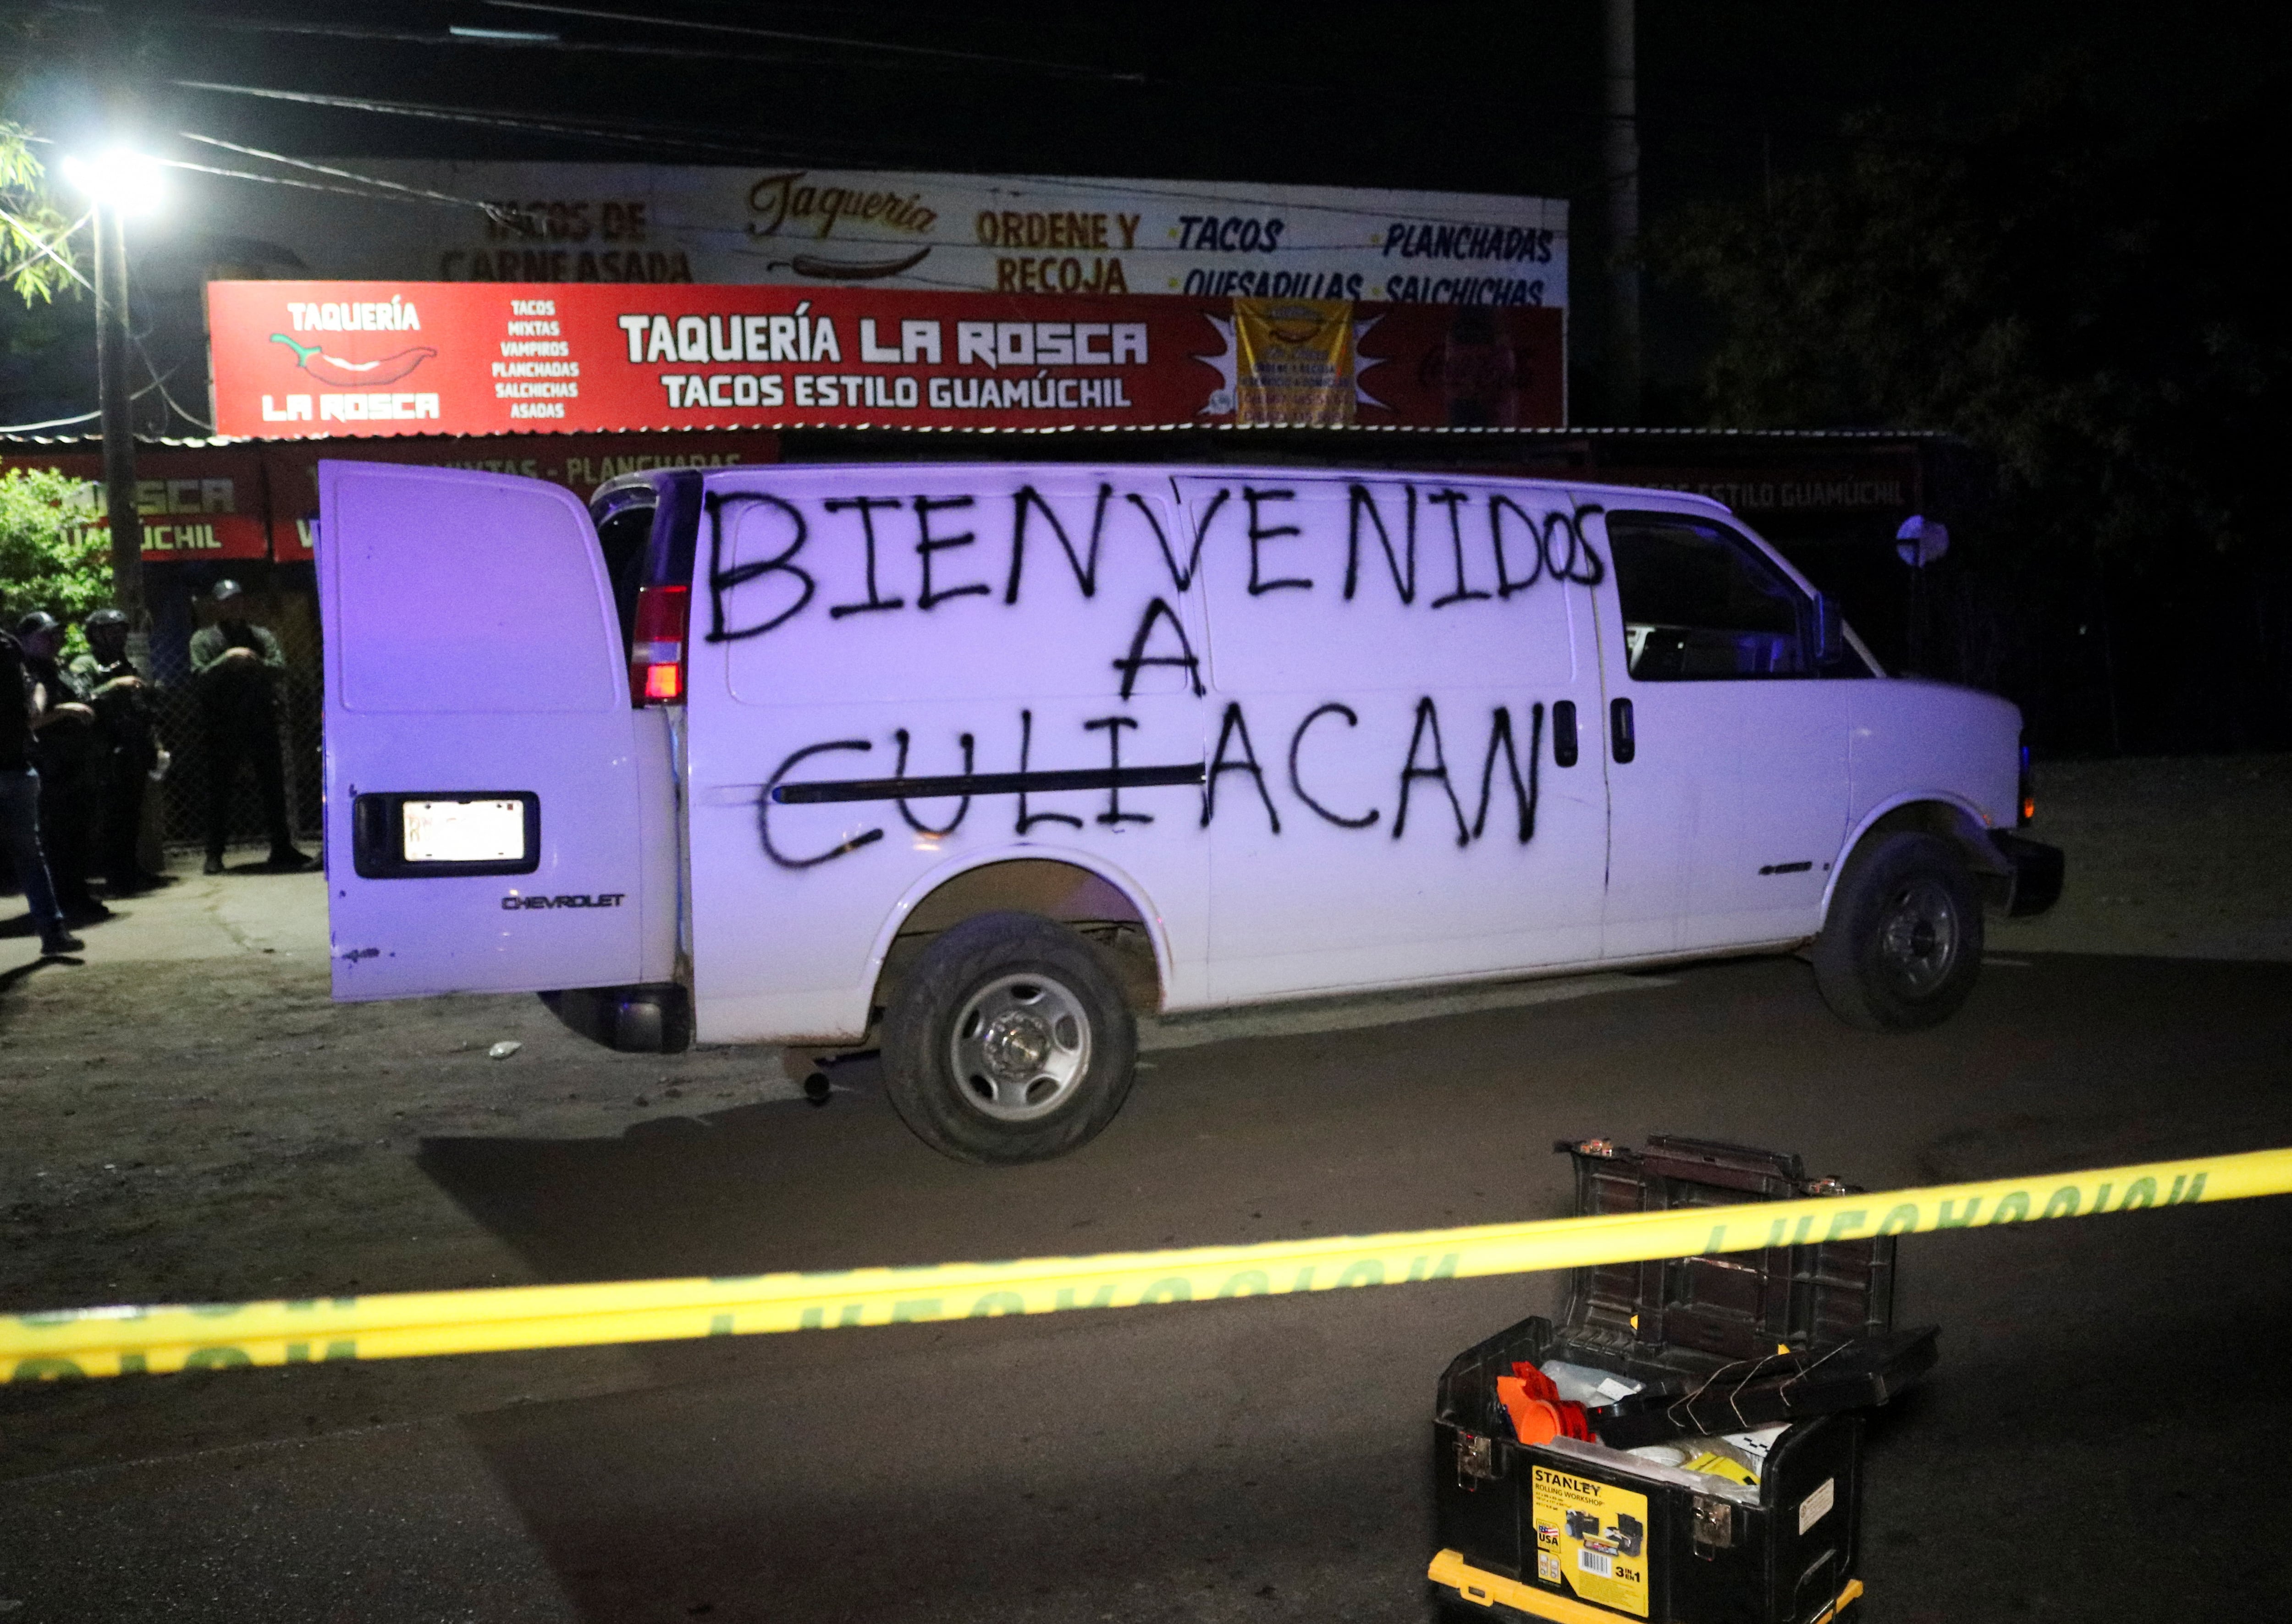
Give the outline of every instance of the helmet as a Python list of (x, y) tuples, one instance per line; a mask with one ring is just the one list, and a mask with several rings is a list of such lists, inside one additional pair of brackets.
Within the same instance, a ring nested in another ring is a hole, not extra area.
[(83, 622), (84, 628), (89, 630), (105, 626), (126, 626), (129, 621), (124, 611), (117, 609), (106, 607), (96, 610), (85, 617)]
[(241, 596), (244, 589), (235, 580), (226, 578), (216, 583), (211, 594), (214, 602), (221, 602)]
[(51, 615), (42, 610), (36, 610), (24, 614), (16, 624), (15, 631), (18, 637), (29, 637), (59, 629), (60, 623)]

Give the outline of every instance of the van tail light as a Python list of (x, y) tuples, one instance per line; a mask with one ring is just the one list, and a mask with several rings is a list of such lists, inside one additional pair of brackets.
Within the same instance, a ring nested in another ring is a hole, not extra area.
[(2019, 826), (2025, 827), (2034, 822), (2036, 806), (2030, 765), (2030, 748), (2024, 743), (2020, 749), (2020, 771), (2017, 790)]
[(639, 707), (683, 702), (686, 692), (686, 643), (689, 624), (690, 588), (683, 586), (658, 586), (641, 588), (636, 608), (630, 664), (630, 682), (633, 704)]

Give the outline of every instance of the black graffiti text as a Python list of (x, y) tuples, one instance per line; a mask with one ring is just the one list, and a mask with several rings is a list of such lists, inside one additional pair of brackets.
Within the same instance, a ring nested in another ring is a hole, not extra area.
[[(1104, 806), (1089, 820), (1108, 829), (1157, 821), (1152, 813), (1123, 803), (1123, 791), (1192, 787), (1199, 793), (1198, 828), (1213, 828), (1223, 805), (1262, 813), (1267, 836), (1281, 837), (1285, 823), (1242, 701), (1226, 703), (1204, 758), (1144, 764), (1126, 758), (1145, 730), (1140, 719), (1119, 714), (1082, 719), (1076, 725), (1083, 736), (1101, 735), (1104, 766), (1037, 766), (1036, 716), (1022, 707), (1015, 717), (1015, 771), (979, 771), (974, 733), (960, 733), (961, 772), (936, 775), (910, 774), (912, 737), (905, 727), (892, 731), (893, 777), (798, 780), (793, 773), (805, 762), (836, 754), (870, 752), (873, 741), (858, 738), (824, 741), (791, 752), (771, 775), (759, 797), (759, 835), (766, 857), (783, 869), (804, 869), (851, 854), (884, 838), (884, 829), (872, 827), (804, 853), (786, 850), (773, 831), (773, 808), (892, 802), (908, 828), (932, 839), (950, 836), (964, 826), (975, 797), (1010, 796), (1017, 800), (1013, 833), (1023, 837), (1045, 822), (1081, 832), (1087, 821), (1075, 812), (1035, 810), (1030, 796), (1102, 791)], [(1546, 707), (1538, 699), (1521, 707), (1497, 704), (1486, 712), (1485, 734), (1472, 729), (1478, 748), (1452, 765), (1439, 704), (1428, 694), (1412, 703), (1407, 747), (1399, 753), (1389, 825), (1383, 804), (1355, 810), (1334, 805), (1309, 782), (1343, 752), (1359, 767), (1360, 715), (1351, 704), (1331, 699), (1309, 708), (1287, 732), (1286, 787), (1297, 803), (1330, 827), (1360, 833), (1384, 825), (1395, 843), (1428, 820), (1422, 807), (1446, 808), (1449, 819), (1430, 818), (1461, 850), (1494, 837), (1509, 824), (1516, 845), (1528, 846), (1536, 837)], [(911, 811), (911, 802), (957, 799), (955, 815), (942, 825), (926, 824)]]
[[(1242, 484), (1197, 489), (1175, 513), (1162, 497), (1101, 480), (1085, 492), (1047, 493), (1029, 482), (1004, 494), (846, 494), (818, 501), (810, 516), (800, 502), (763, 490), (709, 494), (708, 642), (761, 637), (798, 617), (820, 595), (822, 571), (832, 565), (840, 583), (827, 608), (830, 621), (897, 611), (930, 613), (956, 600), (987, 598), (1015, 609), (1046, 572), (1087, 603), (1102, 597), (1110, 557), (1150, 545), (1176, 597), (1193, 590), (1208, 551), (1231, 549), (1237, 584), (1249, 598), (1332, 591), (1346, 603), (1390, 589), (1399, 604), (1439, 611), (1477, 602), (1504, 603), (1541, 585), (1599, 586), (1608, 570), (1585, 528), (1598, 505), (1531, 511), (1526, 493), (1411, 481), (1346, 483), (1339, 536), (1334, 488)], [(1159, 598), (1149, 600), (1139, 630), (1149, 631), (1158, 602), (1176, 626), (1176, 614)], [(1127, 697), (1135, 666), (1121, 660)]]

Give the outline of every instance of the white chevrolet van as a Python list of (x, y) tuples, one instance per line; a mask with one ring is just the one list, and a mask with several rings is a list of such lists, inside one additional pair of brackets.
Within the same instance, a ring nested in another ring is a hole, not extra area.
[(2011, 833), (2028, 806), (2015, 707), (1983, 694), (1884, 675), (1828, 602), (1716, 503), (1662, 491), (1386, 472), (1038, 465), (789, 466), (645, 473), (602, 487), (591, 511), (550, 483), (464, 472), (330, 461), (321, 472), (328, 881), (337, 998), (535, 990), (579, 1028), (624, 1048), (751, 1043), (850, 1049), (877, 1041), (892, 1099), (919, 1136), (952, 1157), (1007, 1162), (1061, 1154), (1104, 1127), (1130, 1087), (1137, 1008), (1166, 1011), (1805, 947), (1836, 1013), (1870, 1030), (1927, 1026), (1959, 1006), (1979, 974), (1984, 905), (2036, 912), (2059, 893), (2060, 854)]

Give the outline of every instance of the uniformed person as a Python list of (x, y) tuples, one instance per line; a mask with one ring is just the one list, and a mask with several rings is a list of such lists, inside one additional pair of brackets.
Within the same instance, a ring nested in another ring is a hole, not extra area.
[(89, 890), (90, 836), (103, 747), (95, 732), (95, 712), (57, 659), (65, 629), (52, 615), (35, 610), (20, 618), (14, 631), (33, 689), (33, 762), (39, 774), (39, 806), (42, 842), (58, 905), (68, 920), (82, 921), (106, 918), (110, 911)]
[(52, 957), (80, 950), (85, 945), (68, 930), (56, 900), (39, 836), (39, 778), (33, 764), (35, 689), (20, 643), (4, 628), (0, 628), (0, 842), (4, 842), (17, 883), (24, 893), (41, 941), (43, 955)]
[(127, 655), (128, 619), (120, 610), (107, 608), (89, 615), (82, 625), (90, 650), (72, 661), (70, 674), (96, 715), (96, 732), (102, 749), (95, 860), (113, 897), (133, 894), (162, 883), (165, 877), (146, 872), (138, 858), (146, 787), (161, 752), (154, 687)]
[(242, 761), (254, 772), (270, 840), (268, 866), (278, 870), (306, 868), (310, 859), (295, 846), (287, 822), (274, 687), (286, 662), (278, 640), (268, 629), (246, 621), (243, 589), (234, 580), (219, 581), (212, 594), (217, 618), (190, 639), (190, 656), (204, 729), (208, 805), (206, 874), (221, 874), (229, 841), (230, 795)]

